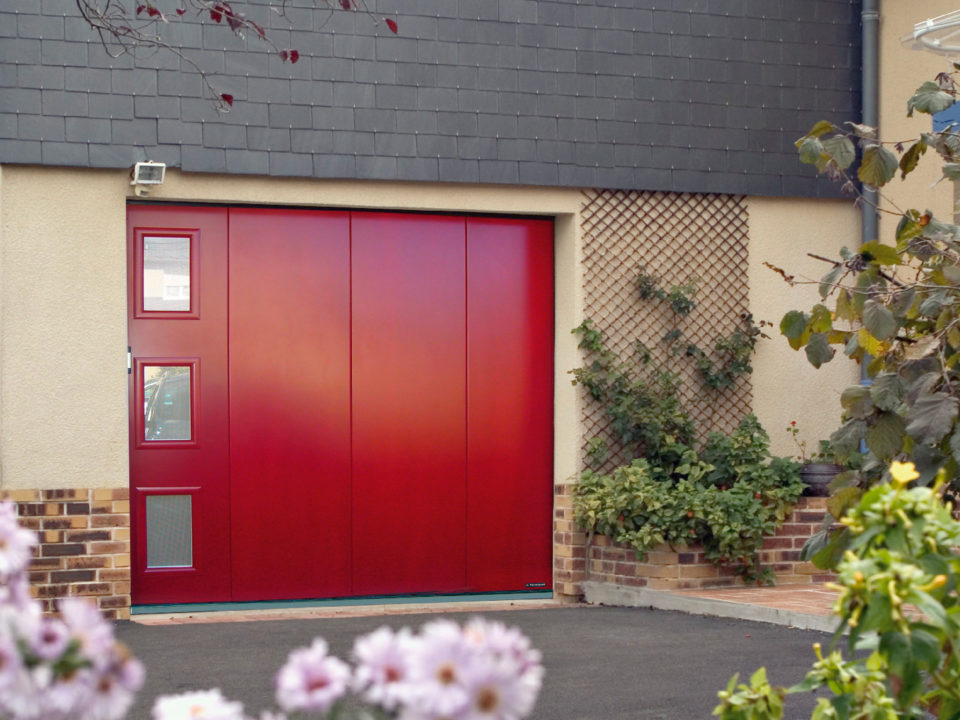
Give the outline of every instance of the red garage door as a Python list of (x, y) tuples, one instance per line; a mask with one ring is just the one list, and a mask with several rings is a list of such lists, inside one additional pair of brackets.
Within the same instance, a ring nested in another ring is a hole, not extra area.
[(544, 220), (294, 210), (142, 206), (129, 207), (131, 387), (131, 478), (133, 525), (134, 603), (261, 600), (398, 594), (514, 591), (551, 588), (553, 331), (552, 222)]

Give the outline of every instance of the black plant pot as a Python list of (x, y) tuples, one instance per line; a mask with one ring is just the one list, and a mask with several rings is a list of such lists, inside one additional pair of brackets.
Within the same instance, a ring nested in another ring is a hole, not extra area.
[(839, 465), (826, 463), (810, 463), (802, 465), (800, 476), (806, 487), (802, 495), (812, 497), (826, 497), (830, 495), (829, 485), (837, 474), (843, 470)]

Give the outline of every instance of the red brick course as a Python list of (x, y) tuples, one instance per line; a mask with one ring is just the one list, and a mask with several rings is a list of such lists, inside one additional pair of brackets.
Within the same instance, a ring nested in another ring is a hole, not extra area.
[[(615, 543), (607, 536), (594, 536), (588, 549), (585, 534), (577, 529), (573, 517), (572, 496), (573, 484), (556, 486), (554, 533), (554, 592), (560, 599), (577, 600), (582, 594), (582, 583), (587, 580), (627, 586), (666, 590), (722, 587), (740, 584), (740, 580), (731, 568), (717, 568), (705, 558), (703, 548), (697, 545), (673, 548), (662, 546), (652, 549), (644, 560), (637, 560), (633, 548)], [(778, 584), (810, 584), (826, 582), (834, 577), (807, 562), (800, 561), (800, 549), (808, 538), (820, 530), (826, 513), (826, 498), (804, 498), (800, 500), (784, 523), (772, 537), (766, 538), (760, 553), (760, 562), (773, 568)]]
[(33, 595), (40, 600), (45, 613), (55, 612), (57, 599), (69, 596), (81, 596), (93, 599), (106, 617), (112, 619), (130, 618), (130, 560), (129, 493), (128, 489), (52, 489), (48, 490), (14, 490), (0, 492), (0, 498), (13, 500), (17, 506), (21, 524), (38, 532), (40, 545), (35, 550), (29, 574)]

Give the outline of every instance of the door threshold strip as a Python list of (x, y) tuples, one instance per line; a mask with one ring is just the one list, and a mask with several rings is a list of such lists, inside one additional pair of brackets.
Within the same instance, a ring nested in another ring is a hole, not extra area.
[(216, 612), (326, 608), (344, 608), (385, 605), (495, 602), (529, 600), (553, 600), (553, 591), (527, 591), (439, 595), (435, 594), (375, 596), (320, 599), (194, 603), (152, 604), (132, 605), (131, 615)]

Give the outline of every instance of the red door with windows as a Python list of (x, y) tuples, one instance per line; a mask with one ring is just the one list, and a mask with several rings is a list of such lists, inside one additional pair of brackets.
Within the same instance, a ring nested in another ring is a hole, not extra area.
[(551, 588), (553, 332), (553, 226), (548, 220), (276, 209), (131, 205), (128, 210), (131, 373), (131, 467), (134, 603), (211, 602), (401, 594), (539, 590)]

